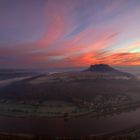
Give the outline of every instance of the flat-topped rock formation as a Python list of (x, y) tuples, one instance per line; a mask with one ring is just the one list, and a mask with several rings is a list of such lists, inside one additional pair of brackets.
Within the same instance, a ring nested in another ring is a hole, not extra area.
[(119, 71), (106, 64), (94, 64), (96, 65), (92, 65), (85, 71), (98, 72), (119, 72)]
[(134, 78), (134, 76), (133, 75), (126, 72), (122, 72), (118, 70), (113, 68), (110, 66), (106, 64), (94, 64), (96, 65), (92, 65), (87, 69), (84, 71), (87, 72), (99, 73), (111, 75), (125, 76), (129, 78)]

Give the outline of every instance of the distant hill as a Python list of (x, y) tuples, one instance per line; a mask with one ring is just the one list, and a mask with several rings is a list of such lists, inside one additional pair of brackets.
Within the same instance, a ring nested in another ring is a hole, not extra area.
[(96, 65), (92, 65), (87, 69), (84, 71), (97, 72), (110, 72), (115, 73), (119, 72), (119, 71), (106, 64), (94, 64)]
[(106, 64), (94, 64), (96, 65), (92, 65), (87, 69), (83, 71), (88, 72), (92, 72), (97, 73), (108, 74), (113, 75), (124, 76), (132, 78), (135, 77), (131, 74), (126, 72), (122, 72), (113, 68), (110, 66)]
[(108, 65), (102, 64), (98, 64), (100, 65), (92, 65), (87, 69), (83, 71), (75, 72), (71, 72), (55, 73), (48, 75), (43, 75), (35, 76), (35, 77), (20, 81), (16, 82), (5, 87), (0, 88), (0, 99), (6, 98), (10, 99), (19, 100), (64, 100), (71, 101), (76, 98), (83, 98), (87, 100), (91, 100), (97, 95), (106, 95), (114, 96), (122, 94), (125, 95), (129, 92), (134, 93), (134, 92), (138, 93), (140, 90), (139, 86), (139, 82), (134, 79), (132, 75), (128, 73), (122, 72), (113, 68)]

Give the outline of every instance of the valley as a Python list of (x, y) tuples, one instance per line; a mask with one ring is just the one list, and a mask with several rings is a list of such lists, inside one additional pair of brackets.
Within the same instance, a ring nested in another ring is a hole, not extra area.
[[(67, 137), (71, 136), (79, 138), (79, 134), (83, 133), (83, 137), (86, 136), (90, 137), (98, 138), (98, 135), (104, 137), (108, 136), (112, 137), (114, 134), (127, 128), (135, 126), (135, 121), (131, 124), (127, 126), (123, 124), (121, 117), (125, 118), (125, 113), (131, 118), (133, 117), (133, 113), (137, 113), (140, 107), (140, 83), (139, 78), (131, 74), (117, 70), (107, 65), (91, 65), (89, 68), (83, 71), (69, 72), (63, 72), (47, 74), (41, 74), (25, 78), (20, 80), (14, 81), (4, 86), (0, 86), (0, 115), (3, 120), (8, 119), (12, 125), (15, 121), (17, 126), (15, 130), (11, 129), (10, 134), (16, 133), (21, 134), (31, 134), (31, 138), (36, 137), (37, 131), (40, 136), (48, 130), (46, 137), (58, 136), (62, 138), (63, 134)], [(115, 124), (116, 120), (122, 124), (122, 126), (118, 126), (115, 130), (113, 122), (107, 129), (107, 125), (102, 125), (108, 123), (112, 118)], [(76, 134), (71, 130), (69, 130), (69, 126), (76, 127), (80, 130)], [(36, 131), (30, 129), (31, 125), (39, 126)], [(61, 121), (62, 129), (58, 130), (57, 126), (55, 125)], [(5, 125), (1, 125), (0, 129), (6, 132), (10, 131), (5, 129)], [(80, 125), (86, 125), (88, 129), (81, 128)], [(98, 129), (94, 125), (90, 125), (90, 123), (96, 124), (97, 121)], [(60, 130), (64, 130), (64, 128), (67, 130), (65, 134)], [(102, 127), (98, 126), (101, 122)], [(20, 129), (22, 124), (23, 130)], [(21, 121), (19, 125), (17, 121)], [(24, 124), (28, 122), (27, 126)], [(57, 130), (51, 130), (55, 128)], [(114, 131), (112, 133), (112, 127)], [(102, 135), (103, 132), (106, 135)]]

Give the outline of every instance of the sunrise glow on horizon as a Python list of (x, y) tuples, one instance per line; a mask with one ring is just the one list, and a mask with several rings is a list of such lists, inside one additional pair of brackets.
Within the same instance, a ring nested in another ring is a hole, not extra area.
[(112, 65), (127, 66), (135, 66), (140, 65), (140, 0), (10, 0), (0, 0), (0, 68), (44, 68), (67, 67), (76, 67), (87, 66), (91, 64), (104, 63)]

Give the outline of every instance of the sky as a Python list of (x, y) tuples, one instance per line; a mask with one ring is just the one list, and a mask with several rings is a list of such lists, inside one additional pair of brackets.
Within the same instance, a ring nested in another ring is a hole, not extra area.
[(44, 68), (79, 67), (87, 66), (91, 64), (96, 64), (103, 63), (118, 66), (140, 66), (140, 0), (0, 0), (0, 68)]

